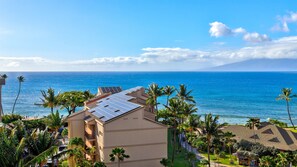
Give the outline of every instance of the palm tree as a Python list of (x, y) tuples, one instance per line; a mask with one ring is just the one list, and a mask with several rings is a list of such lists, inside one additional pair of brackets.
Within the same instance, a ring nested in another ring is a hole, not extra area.
[(68, 135), (68, 129), (67, 128), (63, 129), (62, 133), (61, 134), (61, 135), (63, 139), (63, 143), (65, 143), (65, 139)]
[(82, 138), (74, 137), (75, 138), (71, 138), (68, 145), (68, 149), (67, 153), (69, 154), (69, 162), (70, 166), (74, 166), (74, 164), (78, 164), (76, 165), (82, 164), (85, 160), (86, 162), (85, 155), (86, 151), (85, 148), (85, 144)]
[(163, 90), (163, 94), (167, 96), (167, 100), (166, 105), (168, 105), (169, 99), (169, 97), (173, 94), (175, 90), (174, 86), (170, 86), (168, 85), (164, 87)]
[(47, 131), (47, 129), (43, 131), (35, 130), (25, 139), (26, 143), (26, 147), (28, 150), (30, 155), (35, 157), (28, 162), (27, 162), (25, 166), (36, 164), (36, 163), (41, 167), (47, 162), (48, 157), (51, 157), (58, 152), (58, 148), (59, 142), (57, 139), (57, 135), (54, 136)]
[(25, 78), (22, 76), (18, 76), (17, 78), (19, 83), (19, 87), (17, 96), (14, 103), (12, 110), (12, 114), (14, 114), (15, 106), (20, 94), (21, 88), (21, 83), (25, 81)]
[(282, 94), (281, 94), (275, 99), (278, 100), (284, 100), (286, 101), (287, 111), (289, 118), (290, 121), (294, 129), (295, 129), (295, 127), (291, 118), (290, 109), (290, 107), (289, 102), (290, 102), (292, 98), (297, 97), (296, 95), (292, 95), (292, 88), (283, 88), (282, 90)]
[(196, 105), (192, 104), (190, 104), (183, 102), (182, 105), (181, 115), (183, 116), (182, 120), (182, 124), (183, 123), (185, 119), (189, 119), (187, 118), (194, 113), (196, 113), (198, 111), (198, 107), (197, 109)]
[(179, 89), (177, 91), (177, 97), (181, 99), (183, 101), (185, 101), (195, 103), (195, 101), (193, 97), (192, 95), (191, 97), (192, 90), (188, 91), (186, 86), (184, 84), (180, 84), (179, 87)]
[(246, 124), (246, 126), (250, 128), (250, 129), (254, 129), (260, 125), (260, 121), (259, 118), (249, 118)]
[(236, 136), (231, 132), (225, 132), (222, 137), (223, 137), (224, 146), (225, 145), (228, 147), (230, 156), (231, 158), (232, 150), (231, 151), (232, 147), (236, 142), (236, 140), (232, 138)]
[(4, 74), (0, 76), (0, 122), (2, 122), (2, 117), (4, 114), (2, 104), (2, 85), (5, 85), (5, 81), (7, 77), (7, 76), (8, 75)]
[(23, 154), (25, 146), (25, 139), (19, 140), (16, 134), (16, 129), (13, 129), (10, 133), (7, 129), (3, 128), (0, 128), (0, 166), (15, 167), (23, 166), (24, 160)]
[(177, 99), (173, 98), (169, 100), (169, 105), (164, 107), (167, 109), (168, 119), (170, 123), (173, 130), (173, 139), (172, 156), (171, 163), (173, 164), (175, 156), (175, 152), (177, 132), (178, 126), (179, 128), (180, 113), (182, 101), (179, 99)]
[(221, 129), (226, 125), (225, 123), (221, 124), (218, 123), (219, 117), (219, 116), (212, 117), (214, 116), (210, 113), (210, 114), (205, 115), (205, 118), (201, 128), (202, 128), (202, 135), (203, 133), (206, 137), (207, 141), (207, 147), (208, 159), (208, 163), (209, 167), (210, 167), (210, 150), (211, 140), (214, 138), (212, 137), (216, 137), (223, 133)]
[(120, 167), (120, 163), (122, 160), (123, 162), (125, 158), (129, 158), (130, 156), (126, 154), (125, 155), (125, 150), (123, 148), (119, 148), (117, 147), (113, 149), (111, 154), (109, 155), (110, 157), (110, 161), (114, 162), (117, 157), (117, 159), (118, 167)]
[(55, 90), (51, 88), (50, 87), (47, 91), (41, 90), (42, 98), (41, 97), (42, 102), (42, 106), (46, 108), (50, 108), (51, 109), (51, 113), (53, 113), (54, 106), (55, 108), (58, 104), (57, 96), (55, 94)]
[(63, 125), (63, 119), (64, 118), (60, 117), (59, 111), (57, 109), (56, 113), (51, 113), (48, 118), (46, 122), (50, 129), (54, 130), (57, 133), (60, 127), (61, 128)]
[[(183, 123), (183, 130), (186, 130), (184, 131), (189, 132), (189, 136), (188, 134), (189, 137), (187, 137), (187, 140), (189, 143), (191, 138), (192, 140), (194, 136), (193, 132), (199, 127), (200, 127), (201, 124), (200, 115), (192, 114), (191, 116), (190, 114), (186, 122)], [(191, 149), (193, 148), (192, 146)]]
[(162, 88), (157, 85), (159, 84), (152, 83), (147, 89), (147, 93), (149, 97), (148, 96), (147, 103), (149, 104), (153, 104), (155, 107), (155, 114), (158, 115), (158, 103), (157, 98), (163, 95), (163, 91), (162, 91), (163, 89)]

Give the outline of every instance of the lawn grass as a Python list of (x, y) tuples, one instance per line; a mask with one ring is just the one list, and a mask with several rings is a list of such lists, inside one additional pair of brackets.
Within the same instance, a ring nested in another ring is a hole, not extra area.
[[(185, 149), (181, 148), (181, 151), (177, 153), (175, 153), (174, 166), (175, 167), (185, 167), (189, 166), (189, 164), (185, 157), (186, 157), (186, 155), (187, 151)], [(171, 160), (172, 154), (172, 138), (173, 136), (170, 129), (168, 131), (168, 160), (172, 161)], [(178, 147), (176, 142), (176, 148)]]
[[(210, 155), (210, 159), (214, 162), (229, 166), (244, 167), (240, 165), (239, 166), (238, 161), (236, 161), (235, 159), (234, 164), (230, 164), (230, 154), (226, 154), (226, 158), (219, 158), (219, 160), (217, 160), (217, 157), (215, 155), (211, 154)], [(202, 153), (203, 156), (207, 158), (208, 154), (207, 156), (207, 153)]]

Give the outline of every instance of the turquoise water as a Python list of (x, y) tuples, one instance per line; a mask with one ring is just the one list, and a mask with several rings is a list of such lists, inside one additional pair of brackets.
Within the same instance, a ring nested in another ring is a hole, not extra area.
[[(44, 73), (38, 72), (26, 72), (22, 73), (6, 73), (9, 77), (5, 86), (3, 86), (3, 91), (2, 95), (3, 99), (4, 112), (7, 113), (11, 112), (12, 107), (17, 91), (18, 83), (16, 79), (17, 75), (22, 75), (27, 79), (23, 84), (21, 95), (16, 106), (16, 113), (32, 116), (41, 116), (49, 114), (50, 110), (34, 105), (34, 103), (39, 102), (41, 97), (40, 90), (44, 90), (51, 87), (57, 91), (82, 90), (89, 90), (96, 94), (98, 86), (120, 86), (124, 89), (130, 88), (136, 86), (142, 86), (147, 87), (150, 83), (155, 82), (162, 86), (167, 85), (172, 85), (177, 86), (183, 83), (187, 85), (189, 89), (193, 90), (193, 95), (198, 103), (197, 105), (199, 109), (198, 113), (202, 114), (211, 112), (211, 113), (220, 115), (222, 121), (226, 121), (232, 123), (241, 123), (245, 121), (247, 117), (259, 117), (264, 120), (268, 118), (273, 118), (288, 122), (286, 110), (284, 102), (275, 100), (283, 87), (292, 87), (297, 94), (297, 72), (271, 72), (267, 73), (255, 72), (236, 72), (232, 73), (224, 72), (62, 72), (52, 73), (48, 72)], [(295, 122), (297, 122), (297, 99), (292, 101), (292, 113)], [(165, 97), (160, 99), (164, 103)]]

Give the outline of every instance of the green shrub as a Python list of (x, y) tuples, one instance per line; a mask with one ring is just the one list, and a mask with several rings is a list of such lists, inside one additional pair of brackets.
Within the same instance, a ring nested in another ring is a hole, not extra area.
[(219, 157), (222, 158), (226, 158), (226, 153), (222, 151), (222, 152), (219, 153)]
[(6, 124), (8, 124), (18, 120), (21, 120), (22, 118), (22, 116), (17, 114), (11, 114), (9, 115), (4, 115), (2, 118), (2, 122)]
[(31, 129), (40, 128), (38, 129), (44, 130), (46, 127), (45, 119), (43, 118), (41, 119), (29, 120), (25, 120), (23, 121), (26, 129), (30, 130)]
[(288, 127), (287, 123), (274, 119), (269, 119), (269, 122), (273, 124), (283, 128), (287, 128)]

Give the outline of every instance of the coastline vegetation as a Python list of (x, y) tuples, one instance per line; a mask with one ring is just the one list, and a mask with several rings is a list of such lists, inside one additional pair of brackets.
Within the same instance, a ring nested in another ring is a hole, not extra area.
[[(210, 114), (199, 115), (195, 99), (191, 94), (193, 90), (188, 90), (187, 86), (180, 84), (178, 88), (171, 86), (160, 87), (158, 84), (152, 83), (146, 90), (148, 97), (146, 102), (150, 109), (155, 115), (155, 120), (168, 126), (168, 159), (163, 159), (159, 162), (164, 166), (176, 167), (185, 166), (211, 166), (212, 161), (232, 166), (238, 166), (237, 158), (242, 156), (259, 163), (259, 166), (285, 166), (290, 165), (297, 166), (297, 151), (292, 151), (282, 152), (272, 147), (267, 147), (259, 143), (242, 140), (238, 141), (234, 140), (235, 135), (229, 132), (223, 132), (222, 128), (228, 125), (225, 123), (219, 123), (219, 116)], [(38, 119), (26, 120), (21, 116), (13, 113), (15, 106), (21, 91), (21, 85), (24, 81), (24, 77), (18, 76), (19, 86), (18, 93), (13, 105), (12, 114), (3, 116), (0, 114), (3, 124), (0, 128), (0, 166), (26, 166), (35, 165), (42, 166), (46, 164), (49, 159), (58, 161), (61, 166), (68, 166), (72, 163), (81, 166), (91, 167), (96, 166), (107, 166), (102, 162), (95, 162), (86, 158), (85, 154), (91, 156), (95, 153), (96, 148), (87, 148), (81, 138), (71, 138), (66, 150), (59, 151), (59, 147), (65, 143), (65, 139), (68, 134), (67, 126), (58, 110), (53, 111), (58, 108), (67, 110), (69, 115), (76, 112), (77, 108), (83, 106), (86, 101), (96, 96), (88, 91), (69, 91), (56, 94), (55, 90), (51, 88), (41, 91), (41, 96), (42, 106), (50, 109), (51, 114), (43, 118)], [(291, 99), (296, 97), (290, 88), (284, 88), (277, 99), (285, 101), (289, 120), (293, 127), (289, 127), (286, 123), (271, 118), (269, 122), (279, 127), (290, 129), (297, 132), (291, 116), (290, 103)], [(114, 148), (110, 156), (110, 161), (117, 161), (118, 167), (124, 159), (131, 157), (122, 148)], [(251, 128), (258, 127), (260, 124), (259, 120), (255, 118), (250, 118), (245, 125)], [(158, 98), (162, 96), (166, 96), (166, 104), (160, 104)]]

